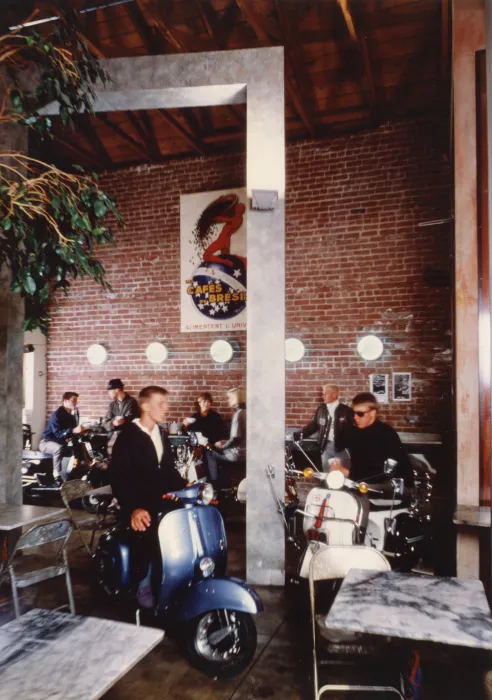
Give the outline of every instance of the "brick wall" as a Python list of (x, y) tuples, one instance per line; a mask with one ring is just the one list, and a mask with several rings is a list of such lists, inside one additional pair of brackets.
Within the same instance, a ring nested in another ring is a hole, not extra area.
[[(337, 380), (347, 401), (359, 390), (368, 390), (370, 372), (412, 371), (413, 394), (411, 403), (386, 405), (382, 414), (400, 430), (439, 431), (449, 427), (451, 372), (450, 286), (436, 286), (451, 268), (451, 235), (449, 225), (418, 228), (418, 222), (449, 217), (451, 184), (449, 165), (442, 156), (446, 145), (446, 120), (421, 119), (385, 125), (375, 131), (324, 141), (304, 141), (287, 148), (287, 329), (304, 341), (308, 351), (300, 364), (287, 366), (287, 425), (301, 425), (310, 417), (320, 397), (320, 384)], [(102, 416), (108, 403), (104, 385), (109, 377), (121, 377), (132, 394), (148, 383), (161, 383), (172, 392), (172, 417), (178, 419), (190, 412), (195, 394), (204, 388), (212, 391), (227, 416), (223, 391), (245, 379), (245, 332), (231, 333), (240, 348), (232, 363), (223, 368), (212, 363), (208, 349), (216, 333), (181, 334), (179, 319), (179, 195), (244, 185), (245, 179), (245, 155), (236, 155), (190, 159), (157, 166), (147, 166), (106, 174), (102, 179), (103, 188), (116, 195), (128, 229), (118, 233), (116, 247), (99, 251), (114, 292), (109, 294), (87, 281), (78, 282), (54, 311), (48, 354), (48, 411), (59, 405), (59, 396), (67, 388), (79, 391), (82, 416)], [(383, 359), (371, 364), (361, 361), (355, 350), (357, 340), (368, 331), (378, 334), (386, 344)], [(162, 366), (149, 366), (144, 353), (148, 342), (161, 340), (172, 348), (171, 358)], [(102, 342), (110, 351), (109, 360), (101, 367), (92, 367), (84, 357), (89, 343)], [(407, 423), (406, 416), (418, 416), (417, 425)]]

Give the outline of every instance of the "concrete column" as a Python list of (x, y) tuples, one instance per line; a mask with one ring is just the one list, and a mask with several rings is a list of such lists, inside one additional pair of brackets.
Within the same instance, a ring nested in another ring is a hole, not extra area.
[(268, 585), (284, 585), (285, 533), (266, 476), (267, 464), (273, 464), (276, 470), (275, 489), (280, 498), (284, 496), (285, 394), (285, 153), (283, 59), (274, 63), (269, 65), (269, 85), (263, 83), (263, 89), (248, 90), (247, 109), (247, 190), (250, 198), (252, 189), (278, 190), (279, 199), (274, 212), (249, 210), (247, 227), (248, 275), (247, 385), (248, 391), (247, 456), (247, 578), (252, 583)]
[[(9, 291), (10, 275), (7, 270), (0, 270), (0, 503), (17, 504), (22, 502), (21, 469), (22, 443), (22, 379), (23, 333), (21, 329), (24, 313), (24, 306), (20, 296)], [(0, 151), (27, 150), (27, 130), (13, 125), (0, 126)]]
[[(478, 302), (477, 173), (476, 110), (476, 51), (485, 48), (485, 17), (483, 0), (453, 0), (453, 89), (455, 184), (455, 347), (457, 450), (457, 504), (462, 505), (478, 506), (480, 477), (479, 468), (479, 435), (476, 428), (479, 409)], [(463, 568), (468, 572), (467, 577), (474, 571), (475, 578), (479, 575), (477, 554), (478, 536), (459, 537), (458, 556), (458, 569)]]
[(47, 382), (46, 351), (47, 344), (46, 336), (38, 330), (33, 332), (25, 332), (23, 344), (30, 344), (34, 346), (34, 352), (24, 355), (24, 410), (23, 420), (30, 425), (33, 432), (32, 449), (37, 449), (46, 423), (46, 404)]

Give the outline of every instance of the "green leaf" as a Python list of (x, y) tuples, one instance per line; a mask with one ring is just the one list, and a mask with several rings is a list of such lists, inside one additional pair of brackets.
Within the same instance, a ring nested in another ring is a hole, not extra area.
[(11, 229), (12, 225), (12, 220), (8, 217), (7, 217), (3, 219), (3, 227), (4, 231), (7, 231)]
[(33, 295), (36, 291), (36, 284), (33, 278), (29, 275), (27, 275), (24, 281), (24, 289), (28, 294)]
[(107, 208), (104, 202), (100, 200), (96, 200), (94, 203), (94, 211), (95, 215), (99, 218), (105, 215), (107, 211)]

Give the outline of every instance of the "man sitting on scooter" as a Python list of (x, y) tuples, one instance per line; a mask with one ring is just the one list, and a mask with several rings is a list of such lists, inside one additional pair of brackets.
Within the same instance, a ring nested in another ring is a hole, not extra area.
[(141, 539), (141, 550), (144, 570), (148, 570), (148, 574), (140, 583), (137, 599), (142, 607), (152, 607), (153, 603), (151, 584), (151, 573), (149, 565), (158, 549), (157, 532), (157, 515), (165, 509), (162, 497), (166, 493), (184, 488), (186, 483), (175, 468), (173, 454), (166, 434), (159, 424), (163, 422), (168, 414), (169, 402), (167, 389), (157, 386), (148, 386), (141, 390), (138, 398), (140, 417), (124, 427), (114, 446), (109, 474), (113, 492), (119, 503), (123, 520), (136, 532), (146, 534)]
[(384, 462), (388, 459), (396, 460), (397, 466), (391, 476), (404, 479), (405, 486), (412, 487), (414, 483), (412, 469), (407, 455), (396, 431), (389, 425), (379, 420), (378, 413), (380, 405), (373, 393), (365, 392), (355, 396), (351, 405), (355, 429), (348, 434), (348, 439), (344, 445), (349, 450), (351, 461), (350, 468), (343, 467), (339, 461), (332, 464), (330, 469), (340, 469), (354, 481), (367, 480), (372, 482), (385, 480), (384, 471)]
[(78, 424), (78, 412), (76, 408), (79, 395), (76, 392), (68, 391), (63, 394), (62, 400), (62, 404), (50, 417), (46, 428), (43, 433), (39, 446), (39, 451), (52, 455), (53, 459), (53, 476), (56, 481), (62, 477), (62, 463), (63, 449), (68, 439), (74, 434), (78, 434), (84, 432), (84, 426)]

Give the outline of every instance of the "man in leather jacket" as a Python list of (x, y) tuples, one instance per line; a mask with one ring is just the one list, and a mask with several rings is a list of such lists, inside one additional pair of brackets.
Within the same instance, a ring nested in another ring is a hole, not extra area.
[(121, 518), (136, 533), (134, 547), (140, 556), (140, 568), (147, 574), (140, 583), (137, 599), (142, 607), (152, 607), (151, 572), (157, 572), (158, 566), (150, 567), (150, 562), (158, 560), (156, 554), (159, 550), (157, 533), (158, 523), (158, 514), (166, 510), (166, 503), (163, 499), (164, 494), (184, 488), (186, 483), (174, 466), (174, 458), (167, 435), (159, 425), (165, 420), (168, 412), (168, 391), (160, 386), (148, 386), (140, 392), (138, 400), (142, 417), (124, 426), (114, 446), (109, 472), (110, 483), (121, 509)]
[(324, 402), (318, 408), (311, 422), (302, 429), (302, 437), (308, 437), (317, 432), (323, 472), (328, 470), (329, 466), (328, 461), (334, 458), (338, 459), (342, 464), (348, 464), (348, 455), (345, 448), (349, 441), (349, 435), (353, 427), (351, 409), (346, 405), (339, 402), (339, 387), (334, 384), (326, 384), (323, 388), (323, 396)]
[(131, 422), (141, 414), (136, 399), (128, 394), (124, 390), (124, 385), (120, 378), (109, 380), (107, 388), (109, 397), (111, 401), (106, 415), (103, 424), (105, 428), (108, 432), (121, 431), (124, 425)]

